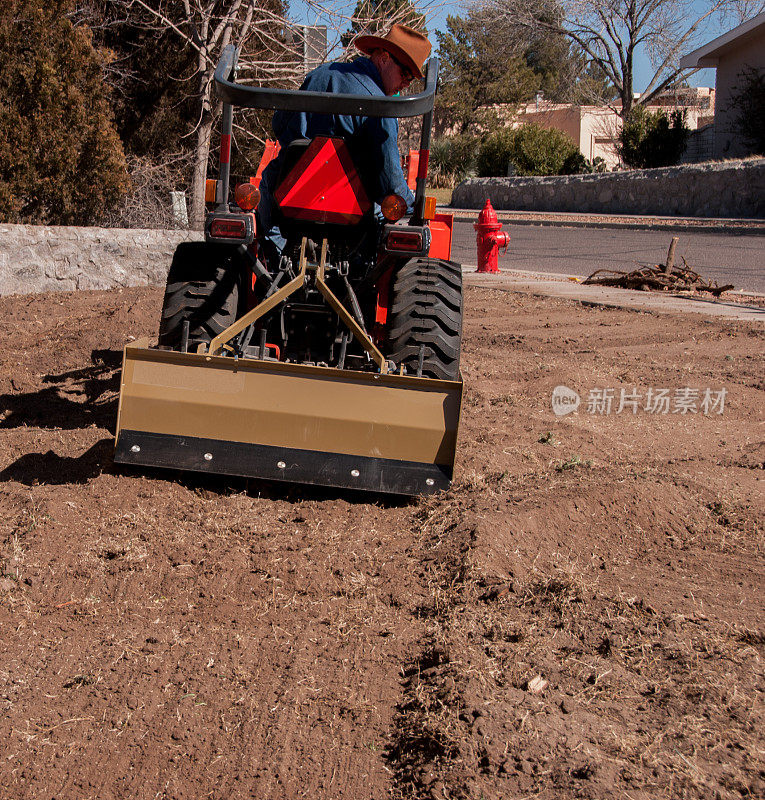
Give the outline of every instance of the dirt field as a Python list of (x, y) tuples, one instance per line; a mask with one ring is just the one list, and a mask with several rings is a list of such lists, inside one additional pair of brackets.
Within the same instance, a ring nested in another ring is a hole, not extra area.
[[(162, 295), (158, 288), (1, 299), (0, 308), (0, 795), (4, 799), (299, 798), (749, 798), (765, 793), (763, 681), (763, 492), (765, 383), (763, 329), (702, 319), (633, 313), (484, 289), (468, 289), (463, 367), (466, 388), (455, 486), (448, 494), (422, 501), (404, 502), (240, 480), (213, 480), (175, 473), (117, 472), (111, 462), (121, 348), (128, 337), (155, 333)], [(616, 414), (620, 390), (700, 389), (696, 412), (655, 414), (629, 405)], [(551, 410), (551, 392), (563, 384), (583, 395), (578, 412), (558, 419)], [(588, 412), (589, 391), (610, 388), (617, 398), (609, 415)], [(724, 413), (702, 413), (701, 396), (725, 388)]]

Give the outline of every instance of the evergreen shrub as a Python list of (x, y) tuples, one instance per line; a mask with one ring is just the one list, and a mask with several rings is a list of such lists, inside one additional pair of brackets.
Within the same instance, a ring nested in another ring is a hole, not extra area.
[(689, 133), (685, 112), (677, 110), (667, 115), (664, 111), (651, 112), (640, 106), (633, 108), (629, 116), (625, 121), (616, 146), (617, 152), (626, 166), (637, 169), (665, 167), (676, 164), (685, 149)]
[(572, 139), (562, 131), (544, 128), (534, 123), (528, 123), (516, 128), (506, 128), (488, 135), (484, 140), (478, 153), (477, 162), (477, 172), (480, 177), (504, 176), (511, 174), (522, 176), (537, 176), (565, 174), (566, 167), (575, 172), (577, 168), (579, 151)]
[(436, 138), (431, 144), (429, 167), (429, 183), (436, 188), (452, 188), (462, 181), (474, 174), (477, 149), (480, 141), (475, 137), (468, 134)]
[(93, 47), (89, 29), (83, 25), (74, 26), (70, 16), (75, 8), (72, 0), (8, 0), (0, 6), (0, 198), (0, 222), (77, 225), (96, 224), (108, 209), (117, 204), (129, 185), (123, 148), (112, 121), (112, 114), (104, 87), (104, 55)]

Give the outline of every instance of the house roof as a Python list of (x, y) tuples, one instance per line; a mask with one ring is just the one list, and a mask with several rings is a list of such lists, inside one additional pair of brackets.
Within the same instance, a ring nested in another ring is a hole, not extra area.
[(682, 68), (707, 67), (715, 67), (719, 62), (720, 56), (749, 40), (758, 36), (765, 35), (765, 11), (681, 58), (679, 63)]

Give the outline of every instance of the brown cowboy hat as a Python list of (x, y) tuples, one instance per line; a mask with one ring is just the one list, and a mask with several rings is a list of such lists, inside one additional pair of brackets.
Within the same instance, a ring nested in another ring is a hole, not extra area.
[(372, 35), (362, 35), (356, 38), (353, 43), (362, 53), (369, 54), (374, 50), (380, 48), (386, 50), (403, 65), (409, 68), (415, 77), (422, 78), (424, 64), (431, 52), (431, 44), (425, 35), (407, 26), (395, 23), (384, 37)]

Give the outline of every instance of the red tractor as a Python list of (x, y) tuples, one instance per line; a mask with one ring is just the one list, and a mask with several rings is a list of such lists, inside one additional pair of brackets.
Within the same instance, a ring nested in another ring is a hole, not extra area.
[[(120, 463), (178, 468), (404, 494), (427, 493), (448, 487), (452, 476), (462, 387), (459, 369), (462, 311), (461, 265), (450, 261), (451, 217), (436, 212), (435, 199), (424, 195), (437, 71), (436, 58), (429, 60), (423, 93), (401, 98), (344, 95), (254, 87), (236, 82), (237, 51), (229, 46), (216, 69), (216, 89), (224, 104), (219, 177), (207, 183), (212, 206), (205, 223), (205, 241), (179, 245), (170, 268), (156, 348), (142, 342), (126, 347), (115, 459)], [(258, 177), (279, 148), (270, 142), (255, 180), (237, 186), (230, 201), (230, 148), (234, 107), (378, 116), (423, 117), (420, 150), (410, 155), (410, 178), (415, 184), (414, 213), (405, 220), (406, 202), (394, 194), (383, 199), (381, 222), (343, 139), (325, 136), (290, 143), (281, 157), (273, 215), (287, 244), (274, 257), (256, 223)]]

